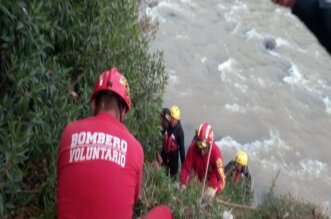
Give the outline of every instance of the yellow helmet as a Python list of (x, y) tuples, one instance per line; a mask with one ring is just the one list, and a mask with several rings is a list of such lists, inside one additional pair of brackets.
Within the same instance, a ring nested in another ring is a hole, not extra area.
[(241, 151), (238, 152), (235, 158), (235, 161), (241, 165), (243, 166), (247, 166), (248, 162), (248, 157), (247, 153), (241, 150)]
[(179, 106), (173, 105), (170, 109), (171, 115), (174, 119), (179, 120), (180, 120), (180, 111), (178, 107)]

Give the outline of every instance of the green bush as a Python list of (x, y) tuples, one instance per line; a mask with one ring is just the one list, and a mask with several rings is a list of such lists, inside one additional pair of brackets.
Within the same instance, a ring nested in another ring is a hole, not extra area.
[(246, 184), (245, 181), (243, 181), (236, 183), (229, 182), (229, 180), (228, 180), (224, 189), (222, 192), (222, 194), (226, 196), (228, 201), (240, 204), (244, 204), (251, 205), (253, 200), (253, 192), (251, 191), (247, 191), (248, 189)]
[(88, 99), (97, 76), (105, 69), (115, 66), (129, 79), (133, 105), (133, 109), (127, 117), (126, 123), (135, 136), (140, 140), (146, 151), (151, 152), (155, 147), (159, 136), (157, 112), (160, 108), (167, 77), (164, 70), (161, 53), (149, 54), (148, 45), (155, 27), (146, 19), (138, 20), (137, 10), (138, 6), (136, 1), (132, 0), (58, 1), (54, 0), (36, 1), (38, 0), (22, 1), (1, 0), (0, 5), (0, 168), (0, 217), (10, 218), (15, 216), (45, 218), (54, 218), (56, 214), (55, 207), (56, 172), (56, 156), (60, 135), (67, 122), (91, 115)]

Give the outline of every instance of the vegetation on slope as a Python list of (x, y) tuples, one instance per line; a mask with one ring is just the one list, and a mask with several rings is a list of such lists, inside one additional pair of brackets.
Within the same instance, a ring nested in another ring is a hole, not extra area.
[(56, 218), (55, 198), (56, 178), (56, 156), (61, 130), (70, 121), (91, 115), (88, 99), (97, 76), (105, 69), (115, 66), (128, 78), (131, 90), (133, 109), (127, 117), (126, 124), (131, 131), (141, 142), (145, 151), (146, 162), (140, 203), (135, 208), (135, 216), (140, 216), (156, 205), (161, 204), (168, 205), (173, 211), (176, 218), (219, 218), (223, 211), (231, 209), (236, 218), (306, 218), (311, 215), (312, 205), (298, 203), (289, 197), (275, 197), (272, 192), (263, 204), (256, 209), (227, 206), (228, 202), (242, 203), (240, 196), (237, 192), (227, 188), (222, 194), (209, 205), (201, 207), (196, 204), (200, 197), (201, 184), (196, 181), (183, 193), (176, 191), (175, 184), (162, 172), (156, 172), (149, 163), (160, 141), (157, 113), (161, 107), (162, 97), (167, 80), (161, 53), (150, 54), (148, 44), (158, 27), (144, 18), (138, 19), (136, 0), (110, 0), (81, 1), (69, 0), (65, 1), (47, 0), (16, 1), (2, 0), (0, 4), (0, 180), (0, 218)]
[(56, 157), (60, 134), (66, 124), (70, 121), (91, 115), (90, 106), (88, 100), (97, 77), (104, 70), (115, 66), (129, 79), (132, 98), (133, 108), (126, 120), (126, 124), (132, 132), (141, 142), (146, 152), (153, 148), (159, 137), (157, 112), (160, 108), (167, 77), (164, 70), (161, 53), (150, 54), (148, 44), (155, 31), (155, 26), (143, 18), (138, 20), (137, 1), (131, 0), (84, 0), (80, 1), (70, 0), (65, 1), (47, 0), (16, 1), (4, 0), (0, 2), (0, 168), (0, 218), (11, 218), (18, 216), (25, 218), (35, 217), (42, 218), (54, 218), (56, 214), (55, 206), (56, 170)]
[(144, 181), (141, 194), (141, 201), (136, 207), (136, 215), (142, 215), (152, 208), (160, 204), (164, 204), (168, 206), (172, 209), (175, 218), (195, 218), (199, 219), (210, 218), (222, 218), (224, 212), (231, 212), (234, 218), (256, 219), (271, 218), (295, 218), (299, 219), (308, 218), (325, 218), (320, 213), (314, 204), (296, 200), (289, 195), (278, 196), (273, 192), (276, 185), (276, 177), (272, 183), (269, 192), (260, 206), (255, 207), (250, 203), (243, 203), (243, 195), (239, 189), (235, 189), (231, 186), (226, 187), (211, 203), (199, 205), (199, 201), (201, 194), (202, 184), (195, 179), (189, 186), (187, 190), (181, 192), (177, 189), (173, 180), (166, 176), (165, 171), (156, 171), (149, 162), (145, 162)]

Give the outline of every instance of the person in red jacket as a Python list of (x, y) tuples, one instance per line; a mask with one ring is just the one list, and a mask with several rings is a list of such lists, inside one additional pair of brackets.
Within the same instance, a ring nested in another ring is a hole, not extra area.
[(207, 170), (206, 183), (206, 188), (204, 194), (205, 198), (209, 199), (213, 197), (218, 193), (224, 189), (225, 183), (225, 178), (223, 162), (222, 156), (221, 152), (213, 140), (213, 128), (207, 123), (205, 122), (200, 125), (198, 130), (188, 150), (184, 164), (182, 168), (181, 177), (181, 189), (186, 189), (186, 187), (191, 171), (195, 171), (200, 181), (203, 181)]
[[(75, 218), (86, 219), (90, 218), (107, 219), (127, 219), (132, 218), (133, 212), (133, 207), (139, 197), (142, 176), (144, 157), (142, 146), (128, 130), (123, 123), (126, 113), (130, 111), (131, 107), (131, 102), (128, 83), (124, 76), (114, 67), (110, 70), (106, 70), (103, 74), (99, 76), (90, 99), (94, 116), (72, 122), (67, 125), (64, 130), (61, 138), (58, 152), (57, 171), (58, 180), (57, 189), (57, 215), (59, 219), (66, 218)], [(166, 208), (157, 208), (154, 212), (167, 210), (171, 215), (171, 210)]]

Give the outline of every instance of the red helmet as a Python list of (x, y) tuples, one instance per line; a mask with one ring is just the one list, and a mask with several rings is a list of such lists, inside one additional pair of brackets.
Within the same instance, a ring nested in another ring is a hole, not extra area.
[(99, 76), (94, 88), (93, 92), (90, 98), (91, 103), (93, 101), (97, 93), (101, 91), (111, 91), (119, 95), (126, 105), (126, 112), (129, 112), (131, 109), (131, 102), (129, 89), (129, 85), (125, 77), (118, 71), (116, 67), (114, 67), (110, 70), (105, 71)]
[(196, 138), (198, 147), (201, 149), (207, 148), (207, 146), (212, 144), (214, 136), (212, 127), (206, 122), (205, 122), (200, 125), (198, 130), (197, 133)]

